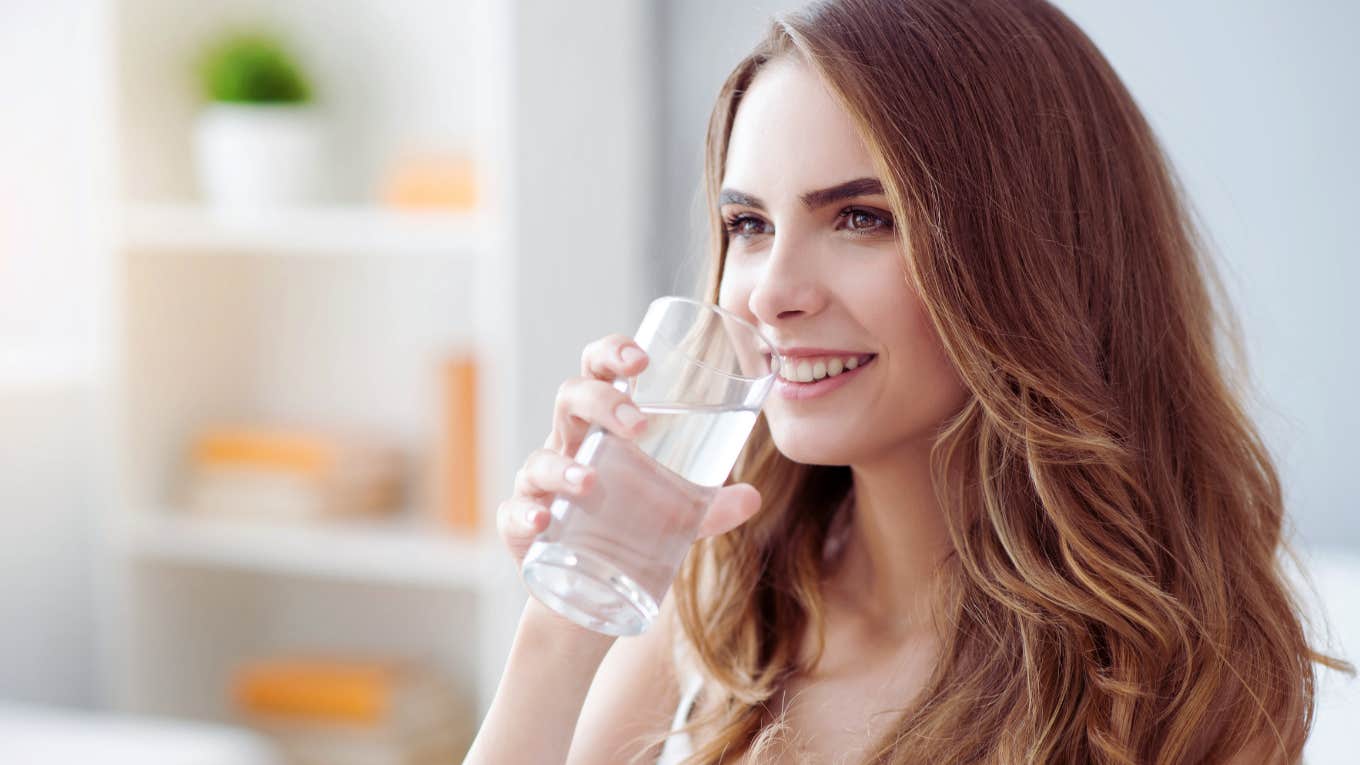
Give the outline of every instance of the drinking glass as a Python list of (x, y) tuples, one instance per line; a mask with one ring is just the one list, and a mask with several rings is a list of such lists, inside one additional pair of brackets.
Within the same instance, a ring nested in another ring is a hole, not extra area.
[(551, 505), (549, 526), (535, 538), (522, 563), (522, 574), (529, 592), (555, 611), (583, 626), (609, 635), (638, 635), (652, 622), (716, 492), (726, 480), (773, 385), (779, 362), (774, 346), (749, 322), (715, 305), (680, 297), (661, 297), (651, 303), (634, 338), (650, 359), (640, 376), (615, 381), (614, 386), (629, 395), (647, 417), (645, 432), (634, 440), (615, 436), (593, 423), (573, 458), (596, 469), (597, 479), (589, 492), (578, 496), (556, 495)]

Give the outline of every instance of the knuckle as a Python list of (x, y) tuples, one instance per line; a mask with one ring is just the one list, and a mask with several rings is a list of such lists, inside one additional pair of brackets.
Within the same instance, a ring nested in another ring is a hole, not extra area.
[(611, 400), (613, 396), (617, 394), (617, 390), (609, 382), (597, 379), (583, 383), (579, 394), (572, 403), (571, 412), (589, 418), (594, 414), (597, 407), (602, 403)]
[(569, 394), (572, 384), (573, 377), (565, 379), (558, 385), (556, 393), (556, 398), (559, 403)]
[(614, 335), (607, 335), (596, 339), (587, 344), (583, 351), (583, 359), (591, 360), (607, 354), (611, 346)]
[(569, 410), (571, 398), (564, 385), (559, 391), (554, 401), (553, 414), (554, 428), (561, 428), (562, 420)]

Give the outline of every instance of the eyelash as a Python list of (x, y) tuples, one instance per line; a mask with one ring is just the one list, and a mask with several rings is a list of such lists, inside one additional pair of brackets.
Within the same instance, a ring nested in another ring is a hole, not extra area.
[[(838, 216), (838, 220), (847, 216), (861, 214), (877, 220), (879, 225), (866, 229), (849, 229), (855, 236), (867, 236), (892, 230), (891, 219), (866, 209), (850, 207), (843, 210)], [(763, 222), (758, 218), (746, 213), (739, 213), (731, 216), (724, 217), (724, 226), (729, 236), (743, 238), (750, 236), (750, 234), (740, 232), (738, 228), (748, 221)]]

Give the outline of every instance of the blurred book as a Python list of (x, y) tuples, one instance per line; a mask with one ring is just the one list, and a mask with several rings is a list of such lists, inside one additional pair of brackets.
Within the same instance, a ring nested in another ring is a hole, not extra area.
[(401, 508), (405, 497), (406, 472), (400, 451), (370, 438), (316, 430), (281, 429), (258, 426), (221, 426), (205, 429), (195, 438), (191, 451), (188, 502), (191, 512), (275, 520), (305, 520), (332, 517), (380, 515)]
[(238, 668), (233, 677), (233, 698), (237, 712), (247, 724), (273, 738), (296, 765), (418, 765), (459, 762), (471, 743), (475, 724), (471, 704), (429, 668), (412, 663), (367, 659), (308, 658), (285, 657), (248, 663)]

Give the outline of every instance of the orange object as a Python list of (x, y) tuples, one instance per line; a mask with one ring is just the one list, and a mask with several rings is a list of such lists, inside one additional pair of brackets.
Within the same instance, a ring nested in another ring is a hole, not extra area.
[(266, 717), (349, 723), (377, 723), (390, 716), (394, 696), (401, 680), (399, 668), (392, 663), (314, 659), (281, 659), (257, 662), (238, 669), (233, 680), (234, 696), (239, 709), (251, 715)]
[(479, 510), (477, 443), (477, 389), (478, 367), (474, 353), (464, 351), (445, 361), (442, 369), (443, 411), (440, 455), (438, 472), (440, 484), (440, 514), (448, 526), (463, 531), (476, 531), (480, 523)]
[(336, 459), (336, 444), (329, 439), (302, 433), (241, 428), (218, 428), (205, 433), (195, 442), (194, 453), (195, 462), (201, 465), (227, 464), (248, 465), (257, 469), (293, 472), (316, 478), (332, 468)]
[(384, 513), (398, 510), (405, 494), (403, 457), (398, 449), (369, 435), (332, 430), (240, 425), (205, 427), (193, 440), (186, 504), (195, 512), (285, 518)]
[(426, 153), (406, 155), (396, 162), (384, 181), (380, 197), (386, 205), (408, 209), (433, 209), (466, 210), (476, 206), (478, 194), (475, 162), (465, 153)]

